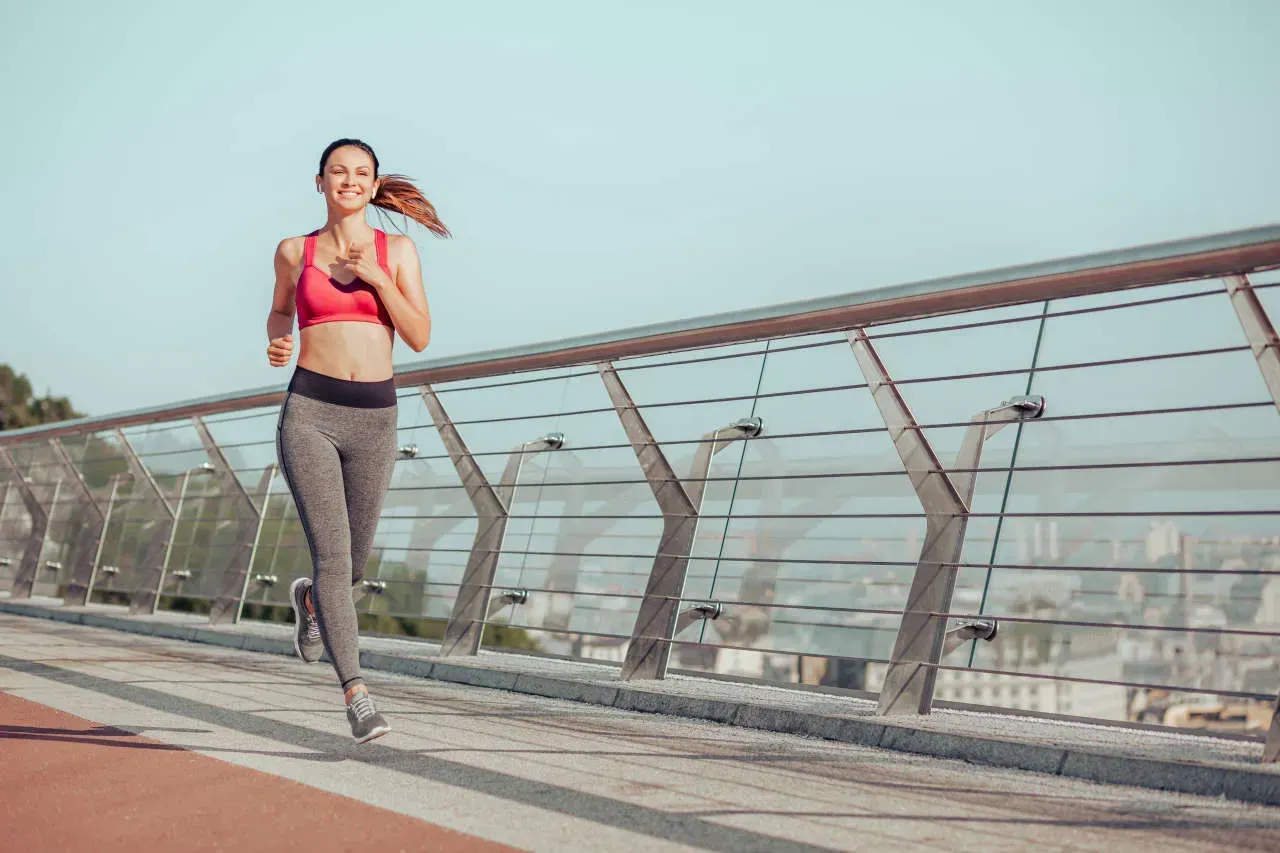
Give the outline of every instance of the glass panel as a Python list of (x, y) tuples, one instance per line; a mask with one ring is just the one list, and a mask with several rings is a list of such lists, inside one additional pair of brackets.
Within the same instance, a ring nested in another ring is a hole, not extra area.
[[(745, 676), (801, 680), (799, 653), (858, 660), (821, 662), (828, 683), (864, 687), (866, 662), (889, 658), (908, 588), (923, 545), (924, 513), (844, 335), (819, 335), (787, 341), (768, 356), (756, 413), (764, 419), (765, 437), (748, 442), (723, 556), (717, 565), (713, 598), (725, 604), (724, 615), (681, 636), (736, 647), (717, 651), (685, 645), (676, 652), (682, 666)], [(872, 339), (892, 378), (910, 380), (901, 391), (945, 465), (951, 465), (971, 416), (1025, 390), (1026, 374), (945, 381), (936, 376), (1027, 369), (1039, 324), (1038, 311), (1022, 306), (964, 317), (969, 322), (1031, 317), (1031, 321), (957, 329), (956, 318), (934, 318), (934, 331)], [(987, 440), (981, 464), (990, 471), (977, 477), (974, 511), (997, 513), (1016, 432), (1012, 427)], [(991, 552), (994, 518), (972, 520), (962, 559), (985, 562)], [(975, 611), (979, 592), (961, 585), (956, 593), (958, 606)], [(890, 332), (930, 327), (902, 324)]]
[[(1109, 719), (1148, 719), (1155, 699), (1174, 705), (1213, 699), (1193, 696), (1198, 689), (1275, 693), (1276, 673), (1254, 665), (1260, 656), (1273, 656), (1274, 637), (1255, 633), (1266, 625), (1270, 572), (1279, 553), (1276, 521), (1280, 511), (1280, 433), (1263, 383), (1249, 351), (1037, 372), (1032, 389), (1047, 398), (1048, 416), (1024, 427), (985, 611), (1004, 620), (996, 641), (974, 649), (974, 668), (1024, 673), (1023, 677), (975, 673), (954, 678), (941, 700), (965, 690), (987, 703), (1015, 707), (1069, 707), (1069, 713)], [(1239, 324), (1219, 282), (1192, 282), (1141, 291), (1142, 297), (1213, 291), (1207, 296), (1049, 319), (1044, 338), (1041, 366), (1154, 356), (1188, 350), (1243, 346)], [(1121, 301), (1122, 293), (1053, 304), (1054, 310)], [(1178, 695), (1086, 681), (1111, 681), (1183, 688)], [(1202, 407), (1195, 411), (1151, 411)]]
[[(386, 582), (384, 593), (364, 597), (359, 607), (366, 612), (446, 621), (450, 616), (477, 527), (475, 511), (417, 389), (404, 389), (399, 404), (400, 446), (416, 448), (416, 456), (402, 458), (396, 464), (375, 540), (375, 552), (366, 571), (367, 578)], [(477, 398), (470, 403), (464, 401), (472, 394), (500, 394), (499, 389), (467, 391), (449, 395), (443, 386), (436, 389), (449, 416), (456, 419), (455, 409), (465, 410), (473, 420), (503, 416)], [(488, 477), (493, 456), (483, 455), (490, 448), (474, 446), (471, 428), (464, 425), (458, 429)], [(505, 459), (499, 458), (493, 484), (499, 481)], [(493, 440), (490, 435), (481, 436), (481, 440)]]
[(68, 478), (64, 467), (47, 442), (31, 442), (14, 449), (12, 455), (36, 500), (44, 511), (47, 521), (33, 581), (32, 594), (36, 596), (52, 596), (57, 594), (57, 566), (63, 565), (63, 556), (69, 556), (69, 537), (71, 533), (69, 511), (75, 499), (72, 484), (63, 482)]
[(5, 472), (5, 477), (0, 480), (0, 590), (7, 590), (11, 588), (14, 577), (19, 568), (23, 551), (31, 532), (31, 519), (24, 507), (16, 486), (12, 484), (9, 472)]

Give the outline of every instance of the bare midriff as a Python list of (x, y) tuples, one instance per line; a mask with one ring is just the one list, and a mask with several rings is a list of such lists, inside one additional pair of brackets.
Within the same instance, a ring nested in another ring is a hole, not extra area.
[(356, 381), (381, 381), (393, 377), (392, 348), (395, 330), (379, 323), (344, 321), (334, 321), (307, 326), (300, 331), (300, 346), (298, 365), (314, 372), (341, 379)]

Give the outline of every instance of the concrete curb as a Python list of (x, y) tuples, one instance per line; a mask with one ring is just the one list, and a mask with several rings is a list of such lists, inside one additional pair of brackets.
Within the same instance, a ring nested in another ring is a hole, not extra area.
[[(361, 666), (372, 670), (616, 708), (622, 710), (677, 716), (787, 734), (794, 734), (904, 752), (1095, 781), (1280, 806), (1280, 767), (1224, 762), (1154, 758), (1095, 747), (1066, 747), (986, 735), (939, 731), (867, 714), (831, 715), (757, 702), (733, 701), (680, 694), (633, 685), (535, 673), (516, 672), (479, 661), (465, 662), (372, 650), (361, 651)], [(0, 600), (0, 612), (126, 632), (293, 657), (292, 640), (230, 629), (198, 628), (169, 622)]]

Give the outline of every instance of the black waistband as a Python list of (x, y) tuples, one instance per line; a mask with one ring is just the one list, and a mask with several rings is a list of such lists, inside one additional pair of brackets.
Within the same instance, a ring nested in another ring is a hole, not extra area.
[(361, 408), (383, 408), (396, 405), (397, 399), (393, 379), (377, 381), (359, 381), (340, 379), (315, 372), (299, 366), (295, 368), (288, 390), (292, 393), (336, 405)]

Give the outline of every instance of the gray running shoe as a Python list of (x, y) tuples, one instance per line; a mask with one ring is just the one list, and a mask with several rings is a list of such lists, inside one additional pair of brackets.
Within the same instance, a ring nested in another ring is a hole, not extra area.
[(359, 745), (390, 732), (391, 728), (384, 717), (377, 711), (370, 696), (365, 692), (361, 692), (347, 705), (347, 715), (351, 728), (353, 737)]
[(297, 656), (305, 662), (312, 663), (319, 661), (324, 651), (318, 621), (314, 614), (310, 613), (305, 604), (305, 595), (312, 585), (311, 579), (302, 577), (295, 580), (290, 587), (290, 596), (295, 618), (295, 630), (294, 643)]

